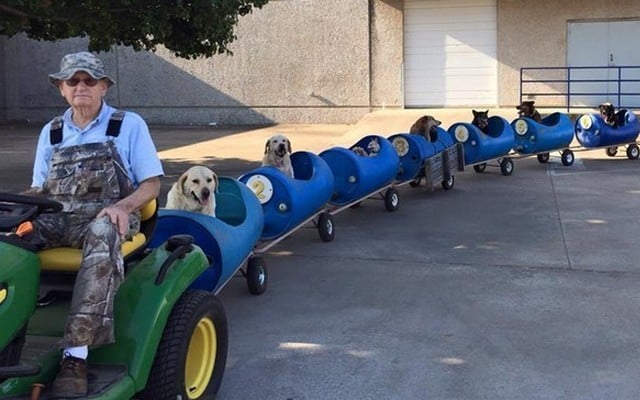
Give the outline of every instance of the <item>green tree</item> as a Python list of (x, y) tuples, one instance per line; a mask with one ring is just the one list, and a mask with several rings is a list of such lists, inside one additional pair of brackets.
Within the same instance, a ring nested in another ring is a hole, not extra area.
[(136, 51), (144, 49), (154, 51), (161, 43), (178, 57), (187, 58), (208, 57), (221, 53), (231, 54), (228, 45), (236, 39), (234, 28), (239, 18), (266, 4), (270, 0), (163, 0), (157, 1), (135, 0), (0, 0), (0, 35), (12, 36), (24, 32), (31, 39), (51, 41), (74, 37), (89, 37), (89, 51), (108, 51), (113, 44), (133, 47)]

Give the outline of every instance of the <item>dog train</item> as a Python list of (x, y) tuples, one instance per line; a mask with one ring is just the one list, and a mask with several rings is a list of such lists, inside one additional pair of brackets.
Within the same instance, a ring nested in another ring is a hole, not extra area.
[[(246, 173), (238, 178), (220, 177), (207, 167), (193, 166), (183, 173), (169, 191), (165, 208), (159, 209), (156, 228), (150, 247), (158, 246), (174, 235), (190, 235), (212, 263), (193, 285), (217, 294), (238, 271), (246, 278), (249, 292), (256, 295), (265, 292), (267, 285), (267, 271), (263, 253), (305, 225), (313, 222), (322, 241), (329, 242), (335, 238), (334, 214), (358, 205), (367, 198), (382, 199), (387, 212), (399, 209), (399, 196), (397, 188), (405, 184), (416, 187), (424, 183), (430, 191), (440, 184), (446, 191), (454, 186), (454, 173), (471, 165), (476, 172), (483, 172), (490, 162), (497, 161), (503, 176), (511, 175), (514, 169), (513, 159), (535, 155), (540, 163), (548, 162), (550, 152), (560, 151), (562, 165), (569, 166), (574, 162), (574, 151), (605, 148), (607, 155), (614, 156), (620, 146), (626, 146), (628, 159), (637, 159), (640, 155), (636, 142), (640, 129), (640, 122), (632, 111), (622, 109), (616, 112), (610, 103), (601, 104), (599, 114), (582, 114), (574, 124), (568, 115), (556, 112), (543, 117), (537, 112), (533, 101), (526, 101), (517, 107), (520, 117), (510, 122), (499, 116), (489, 116), (487, 111), (473, 110), (473, 121), (455, 123), (445, 130), (436, 118), (426, 115), (418, 119), (407, 132), (388, 136), (366, 135), (350, 147), (335, 146), (316, 154), (306, 151), (293, 152), (290, 140), (282, 135), (275, 135), (266, 142), (261, 166)], [(570, 147), (574, 136), (582, 147)]]

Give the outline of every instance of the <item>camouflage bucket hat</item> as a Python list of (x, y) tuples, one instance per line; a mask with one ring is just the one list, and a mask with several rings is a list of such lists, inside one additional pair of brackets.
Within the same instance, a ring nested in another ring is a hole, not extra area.
[(66, 80), (71, 78), (76, 72), (81, 71), (85, 72), (95, 79), (100, 79), (107, 78), (110, 87), (116, 82), (105, 73), (104, 64), (98, 57), (91, 53), (87, 52), (79, 52), (77, 53), (67, 54), (62, 59), (60, 65), (60, 70), (58, 73), (50, 74), (49, 77), (50, 82), (55, 86), (59, 80)]

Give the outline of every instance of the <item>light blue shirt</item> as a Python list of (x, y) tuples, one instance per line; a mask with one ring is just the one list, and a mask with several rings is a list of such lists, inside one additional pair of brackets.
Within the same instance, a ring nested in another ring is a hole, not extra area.
[(164, 175), (163, 169), (146, 123), (138, 114), (131, 112), (126, 112), (122, 122), (119, 135), (115, 137), (107, 136), (106, 132), (110, 116), (116, 109), (103, 102), (98, 116), (82, 130), (74, 124), (71, 117), (72, 113), (71, 107), (63, 114), (63, 123), (62, 142), (51, 146), (50, 137), (50, 129), (52, 121), (46, 124), (41, 131), (37, 146), (32, 179), (32, 187), (43, 188), (49, 169), (52, 154), (55, 148), (92, 143), (98, 143), (113, 140), (124, 164), (125, 168), (135, 187), (141, 182), (150, 178)]

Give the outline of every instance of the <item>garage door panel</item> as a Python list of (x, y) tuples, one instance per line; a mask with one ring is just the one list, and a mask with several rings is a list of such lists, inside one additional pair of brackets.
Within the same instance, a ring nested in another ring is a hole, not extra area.
[(416, 107), (433, 105), (442, 106), (451, 106), (475, 104), (484, 104), (495, 105), (497, 101), (497, 68), (496, 59), (497, 17), (495, 0), (413, 1), (405, 0), (405, 43), (404, 47), (405, 67), (405, 106)]

